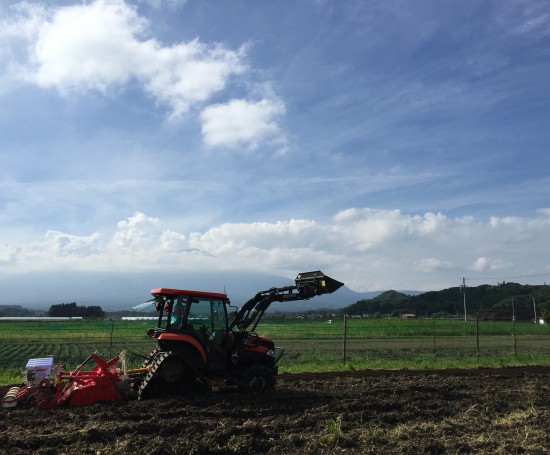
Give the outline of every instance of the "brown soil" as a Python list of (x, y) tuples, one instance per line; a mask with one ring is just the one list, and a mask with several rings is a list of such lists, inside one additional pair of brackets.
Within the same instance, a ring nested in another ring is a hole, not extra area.
[[(12, 455), (26, 454), (282, 454), (389, 453), (393, 454), (450, 453), (524, 453), (541, 454), (550, 452), (550, 367), (537, 368), (511, 368), (495, 370), (471, 370), (419, 372), (357, 372), (349, 374), (280, 375), (276, 392), (262, 395), (250, 395), (227, 389), (205, 396), (105, 403), (81, 408), (60, 408), (52, 410), (24, 409), (0, 410), (0, 452)], [(8, 388), (1, 388), (2, 397)]]

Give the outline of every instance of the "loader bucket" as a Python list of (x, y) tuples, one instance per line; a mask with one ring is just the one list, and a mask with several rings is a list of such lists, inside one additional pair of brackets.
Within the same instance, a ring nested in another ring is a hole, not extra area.
[(298, 274), (295, 281), (296, 285), (300, 292), (311, 296), (325, 294), (329, 294), (334, 292), (345, 284), (325, 275), (320, 271), (314, 271), (312, 272), (306, 272)]

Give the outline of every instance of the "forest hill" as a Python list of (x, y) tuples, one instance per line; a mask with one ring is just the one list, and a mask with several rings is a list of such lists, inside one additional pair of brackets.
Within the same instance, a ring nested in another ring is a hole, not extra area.
[[(497, 285), (483, 285), (466, 288), (466, 304), (468, 316), (487, 318), (499, 318), (515, 316), (516, 320), (533, 320), (536, 307), (537, 318), (550, 320), (550, 285), (525, 285), (504, 282)], [(454, 287), (443, 290), (428, 292), (413, 296), (394, 291), (387, 291), (374, 298), (361, 300), (340, 310), (342, 314), (355, 315), (368, 315), (372, 317), (380, 317), (384, 315), (390, 315), (394, 317), (407, 313), (415, 314), (419, 317), (446, 317), (464, 313), (464, 300), (463, 287)]]

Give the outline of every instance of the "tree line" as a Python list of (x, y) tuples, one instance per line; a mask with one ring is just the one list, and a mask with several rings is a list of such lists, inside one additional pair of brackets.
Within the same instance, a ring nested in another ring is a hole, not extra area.
[(65, 303), (52, 305), (48, 311), (47, 315), (50, 317), (80, 317), (88, 319), (94, 319), (103, 318), (105, 315), (101, 307), (99, 306), (78, 306), (75, 301), (70, 303)]
[(24, 308), (19, 305), (0, 305), (0, 317), (30, 317), (35, 316), (35, 312), (32, 310)]
[(414, 314), (419, 317), (450, 317), (464, 314), (464, 298), (465, 298), (467, 315), (485, 318), (505, 318), (514, 316), (518, 320), (533, 320), (535, 311), (538, 317), (548, 321), (550, 317), (550, 285), (525, 285), (504, 282), (497, 285), (483, 285), (475, 287), (455, 287), (437, 291), (432, 291), (413, 296), (394, 291), (387, 291), (372, 299), (361, 300), (343, 309), (341, 313), (353, 315), (383, 316), (387, 315), (396, 316), (407, 313)]

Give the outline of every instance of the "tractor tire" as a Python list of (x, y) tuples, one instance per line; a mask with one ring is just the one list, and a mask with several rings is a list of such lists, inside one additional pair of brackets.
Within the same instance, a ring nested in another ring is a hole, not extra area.
[[(161, 350), (157, 348), (156, 348), (148, 354), (144, 359), (140, 367), (142, 369), (150, 366), (153, 362), (155, 359), (157, 355)], [(143, 379), (140, 383), (139, 381), (133, 383), (132, 388), (134, 392), (134, 393), (138, 393), (140, 385), (144, 383)]]
[(141, 365), (140, 369), (141, 368), (145, 368), (153, 361), (156, 356), (160, 351), (160, 349), (156, 348), (154, 350), (149, 353)]
[(186, 363), (181, 356), (172, 351), (165, 352), (157, 351), (153, 357), (151, 369), (145, 376), (142, 382), (137, 385), (137, 396), (139, 400), (151, 398), (177, 396), (191, 394), (205, 394), (210, 391), (210, 387), (207, 381), (198, 379), (192, 369)]
[(158, 352), (152, 363), (152, 367), (139, 386), (137, 392), (138, 399), (143, 399), (168, 396), (181, 395), (185, 392), (185, 385), (189, 375), (189, 371), (183, 360), (172, 352)]
[(242, 391), (255, 393), (259, 393), (273, 391), (275, 388), (276, 380), (274, 372), (266, 366), (259, 364), (261, 365), (254, 365), (250, 367), (243, 372), (242, 376), (238, 382), (239, 388)]

